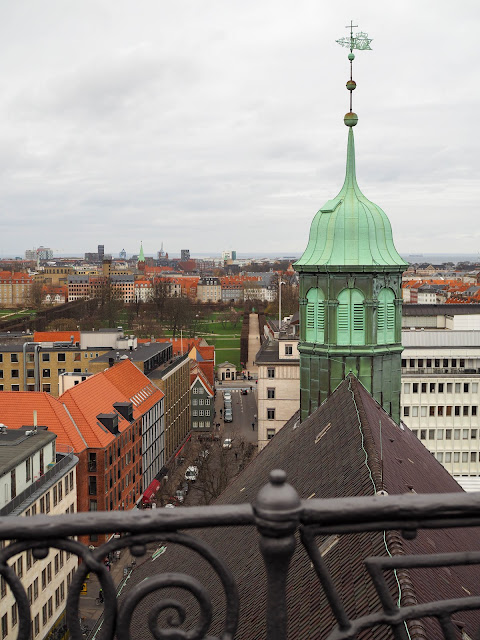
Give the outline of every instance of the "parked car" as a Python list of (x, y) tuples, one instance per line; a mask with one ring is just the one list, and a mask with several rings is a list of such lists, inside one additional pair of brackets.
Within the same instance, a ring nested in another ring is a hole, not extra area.
[(198, 477), (198, 467), (196, 466), (189, 466), (186, 471), (185, 474), (185, 479), (189, 481), (195, 481)]
[(227, 391), (226, 390), (223, 394), (224, 402), (233, 400), (232, 399), (231, 392)]
[(225, 401), (224, 408), (225, 412), (228, 411), (232, 411), (232, 402), (230, 401)]
[(225, 410), (224, 415), (224, 422), (228, 422), (229, 423), (233, 421), (233, 414), (231, 409), (227, 409), (229, 410)]
[(200, 451), (199, 456), (200, 458), (205, 460), (208, 458), (209, 454), (209, 449), (205, 449)]
[(232, 447), (232, 439), (230, 438), (226, 438), (223, 443), (223, 445), (222, 445), (224, 449), (231, 449)]
[(248, 390), (247, 389), (243, 389), (241, 393), (243, 394), (241, 395), (246, 395), (248, 394)]

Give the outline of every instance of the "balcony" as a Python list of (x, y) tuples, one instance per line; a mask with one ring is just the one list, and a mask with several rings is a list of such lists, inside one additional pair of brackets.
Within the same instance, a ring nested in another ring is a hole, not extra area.
[[(350, 638), (385, 637), (385, 627), (391, 629), (391, 638), (427, 637), (413, 632), (425, 618), (438, 621), (438, 634), (429, 637), (452, 639), (471, 637), (462, 632), (464, 623), (456, 619), (456, 613), (467, 617), (480, 608), (480, 596), (465, 591), (465, 596), (418, 603), (407, 595), (401, 605), (393, 601), (383, 573), (388, 571), (401, 572), (437, 567), (444, 571), (449, 567), (474, 565), (480, 563), (480, 552), (434, 553), (430, 555), (408, 555), (396, 554), (365, 558), (365, 578), (376, 591), (380, 605), (376, 609), (358, 617), (349, 616), (338, 592), (334, 577), (329, 571), (323, 557), (341, 536), (377, 531), (384, 536), (392, 534), (411, 540), (422, 530), (480, 526), (480, 494), (453, 494), (381, 496), (354, 498), (300, 500), (295, 489), (286, 483), (284, 472), (277, 470), (270, 473), (270, 482), (259, 491), (254, 504), (223, 505), (108, 513), (81, 513), (58, 516), (37, 516), (29, 518), (0, 517), (0, 539), (16, 541), (0, 551), (0, 571), (15, 595), (18, 604), (19, 640), (28, 640), (30, 632), (30, 609), (23, 584), (6, 564), (9, 559), (29, 548), (37, 558), (45, 557), (48, 548), (62, 549), (78, 555), (82, 559), (69, 590), (67, 604), (67, 619), (72, 638), (82, 640), (79, 618), (80, 590), (88, 572), (98, 575), (106, 600), (99, 637), (125, 640), (141, 636), (128, 632), (134, 609), (154, 591), (160, 599), (163, 589), (171, 587), (185, 591), (200, 611), (198, 627), (187, 632), (180, 627), (188, 613), (180, 601), (165, 596), (148, 616), (149, 637), (166, 638), (206, 638), (212, 621), (211, 583), (201, 584), (197, 579), (182, 573), (163, 573), (146, 558), (147, 566), (152, 566), (150, 579), (144, 580), (123, 595), (122, 606), (118, 607), (116, 587), (102, 560), (107, 556), (127, 547), (140, 564), (149, 544), (177, 544), (196, 553), (215, 573), (225, 597), (225, 610), (222, 617), (223, 630), (219, 637), (226, 639), (234, 638), (238, 623), (240, 607), (250, 609), (257, 602), (240, 602), (235, 577), (228, 566), (206, 540), (190, 534), (190, 530), (201, 528), (210, 532), (219, 527), (234, 528), (256, 527), (265, 576), (262, 580), (266, 606), (264, 616), (267, 631), (255, 637), (270, 640), (284, 640), (287, 636), (287, 607), (294, 593), (286, 588), (290, 562), (296, 548), (302, 553), (316, 575), (318, 590), (322, 590), (334, 624), (315, 637), (339, 640)], [(95, 549), (86, 547), (73, 538), (78, 535), (113, 532), (124, 534)], [(170, 629), (158, 629), (157, 615), (166, 608), (176, 612), (166, 618)], [(316, 539), (323, 536), (324, 541), (319, 547)]]

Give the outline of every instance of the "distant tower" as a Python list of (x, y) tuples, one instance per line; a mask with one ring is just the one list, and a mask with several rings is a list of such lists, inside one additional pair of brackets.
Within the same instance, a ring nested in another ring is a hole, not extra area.
[(119, 256), (119, 258), (125, 260), (126, 260), (127, 256), (127, 254), (124, 248), (120, 251)]
[(186, 249), (182, 249), (181, 252), (181, 261), (184, 262), (190, 260), (190, 250)]
[(163, 242), (162, 240), (161, 247), (161, 248), (159, 252), (158, 253), (158, 258), (160, 259), (164, 257), (165, 255), (165, 253), (163, 247)]
[(137, 264), (137, 268), (141, 271), (145, 271), (145, 267), (146, 267), (144, 254), (143, 247), (143, 242), (141, 242), (141, 245), (138, 259)]
[(101, 246), (99, 243), (98, 248), (98, 260), (103, 263), (104, 255), (104, 247), (103, 243)]
[[(396, 422), (400, 422), (401, 350), (401, 277), (407, 263), (400, 257), (394, 246), (390, 222), (384, 212), (361, 193), (356, 180), (353, 126), (357, 125), (358, 117), (352, 110), (352, 93), (356, 85), (351, 75), (346, 87), (350, 92), (350, 111), (345, 116), (344, 121), (349, 130), (348, 137), (346, 175), (343, 187), (337, 196), (325, 204), (316, 215), (311, 225), (308, 247), (294, 266), (300, 277), (300, 363), (301, 419), (306, 419), (335, 389), (351, 370), (365, 387)], [(350, 36), (339, 42), (350, 48), (349, 59), (351, 64), (354, 58), (353, 49), (369, 49), (369, 38), (363, 33), (352, 34), (352, 24)]]

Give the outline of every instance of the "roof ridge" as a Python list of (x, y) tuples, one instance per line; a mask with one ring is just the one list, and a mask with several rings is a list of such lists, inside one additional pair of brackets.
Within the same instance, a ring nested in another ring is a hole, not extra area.
[[(379, 456), (372, 432), (372, 427), (364, 409), (363, 401), (357, 385), (360, 385), (369, 393), (352, 372), (348, 377), (350, 390), (356, 407), (362, 435), (366, 457), (365, 463), (369, 470), (371, 478), (375, 488), (375, 492), (384, 491), (383, 468), (382, 460)], [(417, 605), (418, 601), (415, 589), (408, 570), (403, 568), (395, 571), (394, 573), (398, 586), (399, 598), (403, 606)], [(397, 531), (384, 530), (384, 537), (385, 550), (389, 556), (401, 556), (405, 555), (402, 535)], [(408, 625), (408, 631), (412, 639), (427, 639), (425, 627), (422, 620), (409, 620)], [(371, 394), (369, 394), (380, 412), (388, 415)], [(381, 430), (381, 416), (378, 422)]]

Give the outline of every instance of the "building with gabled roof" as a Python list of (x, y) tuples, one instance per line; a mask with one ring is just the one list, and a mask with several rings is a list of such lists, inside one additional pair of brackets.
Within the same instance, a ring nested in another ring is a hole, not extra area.
[(214, 415), (215, 411), (214, 404), (214, 400), (215, 392), (201, 368), (199, 363), (195, 363), (191, 368), (190, 372), (191, 416), (191, 427), (192, 433), (206, 432), (210, 432), (214, 430)]
[[(298, 411), (248, 466), (227, 488), (215, 504), (237, 504), (251, 502), (268, 480), (270, 469), (285, 469), (289, 482), (297, 489), (302, 499), (374, 496), (381, 500), (381, 493), (398, 494), (463, 491), (456, 482), (408, 429), (396, 423), (351, 373), (315, 412), (301, 422)], [(364, 563), (366, 557), (430, 553), (434, 549), (436, 553), (480, 549), (480, 541), (474, 528), (420, 531), (415, 539), (405, 539), (395, 532), (321, 536), (316, 538), (319, 550), (348, 615), (357, 617), (381, 610), (381, 603)], [(195, 533), (213, 547), (233, 573), (241, 603), (239, 628), (234, 637), (243, 640), (265, 637), (265, 580), (256, 527), (228, 527)], [(299, 540), (291, 561), (287, 584), (288, 638), (326, 638), (337, 622), (319, 582), (308, 553)], [(479, 591), (475, 573), (469, 566), (451, 566), (448, 570), (430, 569), (419, 571), (403, 570), (386, 575), (387, 586), (394, 601), (400, 598), (402, 605), (459, 597)], [(187, 549), (169, 544), (162, 558), (162, 572), (185, 572), (207, 585), (213, 608), (211, 635), (219, 635), (225, 598), (218, 580), (213, 580), (206, 563), (200, 563)], [(132, 620), (138, 640), (150, 637), (146, 622), (156, 595), (140, 602)], [(440, 637), (436, 621), (430, 619), (407, 623), (411, 640)], [(471, 638), (480, 621), (479, 612), (463, 611), (461, 617), (464, 630)], [(129, 579), (128, 588), (132, 588), (152, 574), (152, 564), (147, 562), (139, 566)], [(385, 627), (363, 631), (362, 638), (386, 639), (392, 636)]]
[[(0, 420), (12, 428), (33, 425), (33, 415), (35, 410), (38, 423), (57, 434), (57, 443), (71, 447), (79, 459), (77, 470), (83, 480), (78, 485), (77, 511), (104, 511), (133, 508), (141, 497), (143, 491), (159, 473), (165, 463), (163, 394), (130, 360), (123, 360), (107, 370), (90, 377), (67, 391), (58, 400), (46, 393), (36, 392), (0, 393)], [(87, 543), (96, 544), (104, 541), (104, 537), (91, 534)]]

